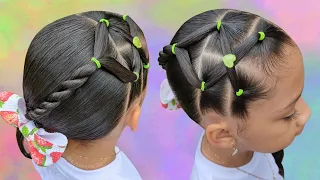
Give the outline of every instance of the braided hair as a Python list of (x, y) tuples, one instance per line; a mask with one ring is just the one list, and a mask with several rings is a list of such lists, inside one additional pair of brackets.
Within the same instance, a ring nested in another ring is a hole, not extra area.
[[(159, 54), (159, 63), (166, 72), (169, 83), (177, 98), (181, 106), (191, 119), (198, 123), (202, 114), (212, 109), (220, 115), (229, 115), (241, 119), (247, 118), (249, 104), (256, 100), (269, 98), (272, 93), (272, 88), (267, 87), (263, 80), (254, 76), (254, 72), (260, 71), (267, 75), (273, 75), (274, 69), (285, 64), (281, 60), (284, 55), (285, 46), (294, 46), (295, 44), (291, 38), (280, 28), (272, 23), (254, 14), (237, 10), (225, 9), (218, 9), (205, 12), (195, 16), (183, 24), (176, 34), (169, 45), (164, 47)], [(227, 67), (223, 59), (234, 58), (230, 67)]]
[[(59, 132), (71, 139), (78, 140), (95, 140), (103, 137), (112, 131), (117, 125), (124, 114), (136, 99), (140, 97), (146, 88), (149, 60), (147, 45), (143, 33), (137, 24), (127, 15), (122, 16), (114, 13), (99, 11), (91, 11), (65, 17), (45, 26), (33, 39), (26, 55), (23, 79), (23, 90), (27, 108), (26, 117), (34, 121), (37, 126), (53, 132)], [(20, 149), (25, 156), (29, 157), (23, 148), (23, 137), (17, 130), (17, 139)]]

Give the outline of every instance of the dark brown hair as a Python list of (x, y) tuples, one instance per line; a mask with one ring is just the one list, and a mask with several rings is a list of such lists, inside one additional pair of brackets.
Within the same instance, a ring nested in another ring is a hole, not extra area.
[[(148, 70), (142, 66), (149, 64), (149, 58), (147, 46), (143, 33), (139, 27), (130, 17), (108, 12), (98, 11), (91, 11), (65, 17), (54, 22), (43, 28), (33, 39), (26, 55), (23, 79), (23, 91), (27, 106), (27, 118), (34, 121), (36, 125), (49, 131), (59, 132), (74, 140), (95, 140), (104, 137), (114, 129), (123, 115), (134, 101), (141, 96), (146, 87)], [(20, 149), (25, 156), (29, 157), (22, 147), (22, 134), (17, 130), (17, 139)], [(133, 46), (133, 37), (139, 37), (142, 48)], [(98, 69), (96, 63), (90, 60), (93, 56), (100, 62), (102, 67)], [(98, 22), (101, 18), (109, 21), (109, 26), (104, 22)], [(137, 74), (139, 78), (136, 82)]]
[[(172, 39), (171, 43), (160, 52), (159, 63), (166, 71), (168, 81), (184, 111), (187, 113), (190, 118), (199, 123), (201, 113), (212, 110), (222, 115), (229, 115), (241, 119), (245, 119), (248, 115), (248, 108), (251, 103), (258, 99), (269, 98), (272, 88), (266, 86), (263, 80), (252, 75), (252, 70), (264, 72), (266, 76), (273, 75), (275, 68), (281, 66), (284, 62), (280, 60), (285, 55), (284, 50), (286, 45), (292, 46), (296, 45), (293, 41), (282, 29), (270, 22), (254, 14), (237, 10), (225, 9), (218, 9), (205, 12), (193, 17), (183, 24)], [(222, 57), (228, 54), (234, 54), (236, 57), (236, 66), (231, 74), (222, 61)], [(236, 92), (240, 87), (245, 92), (240, 96), (236, 96)], [(265, 33), (265, 38), (261, 41), (259, 32)], [(202, 86), (202, 82), (205, 82), (205, 88), (203, 92), (200, 90)], [(244, 63), (250, 64), (250, 67), (244, 67), (240, 65)], [(221, 26), (217, 25), (220, 20)]]

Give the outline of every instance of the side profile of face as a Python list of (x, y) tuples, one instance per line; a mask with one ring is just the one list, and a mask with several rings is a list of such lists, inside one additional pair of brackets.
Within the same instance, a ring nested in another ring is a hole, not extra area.
[(277, 69), (278, 76), (270, 77), (270, 80), (266, 81), (273, 92), (269, 98), (253, 102), (249, 108), (249, 117), (245, 120), (241, 120), (230, 117), (222, 117), (213, 112), (209, 112), (203, 116), (204, 122), (212, 122), (213, 118), (222, 120), (218, 121), (218, 125), (208, 125), (205, 127), (212, 141), (217, 143), (212, 143), (218, 146), (231, 143), (231, 141), (235, 142), (237, 149), (244, 151), (255, 151), (269, 153), (275, 152), (285, 148), (291, 144), (297, 135), (298, 135), (302, 132), (305, 125), (311, 114), (309, 107), (301, 96), (304, 85), (304, 71), (302, 55), (299, 49), (295, 46), (286, 48), (287, 55), (284, 58), (285, 65), (282, 67)]

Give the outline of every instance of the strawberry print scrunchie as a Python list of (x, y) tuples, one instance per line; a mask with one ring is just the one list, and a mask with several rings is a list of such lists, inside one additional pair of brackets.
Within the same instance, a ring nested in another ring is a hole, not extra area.
[(8, 123), (14, 127), (19, 128), (19, 129), (27, 141), (29, 148), (30, 154), (33, 160), (37, 165), (45, 167), (51, 165), (59, 160), (66, 148), (68, 142), (67, 137), (60, 133), (51, 133), (47, 132), (42, 128), (38, 129), (35, 125), (33, 121), (28, 120), (25, 116), (26, 110), (26, 105), (24, 99), (18, 95), (10, 92), (0, 92), (0, 117)]
[(161, 104), (165, 109), (172, 110), (176, 110), (180, 108), (180, 105), (177, 100), (169, 84), (167, 79), (166, 79), (161, 83), (160, 90), (160, 98)]

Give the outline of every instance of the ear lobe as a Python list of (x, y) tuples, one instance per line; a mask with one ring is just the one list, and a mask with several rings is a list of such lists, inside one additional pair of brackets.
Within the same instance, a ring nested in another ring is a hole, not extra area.
[(211, 145), (221, 148), (232, 148), (232, 142), (234, 142), (234, 138), (227, 129), (227, 128), (224, 124), (220, 123), (216, 124), (212, 124), (206, 127), (206, 129), (205, 134), (207, 139)]
[(132, 110), (132, 114), (128, 124), (132, 131), (136, 132), (138, 128), (139, 116), (140, 118), (141, 111), (141, 107), (138, 105), (136, 105)]

